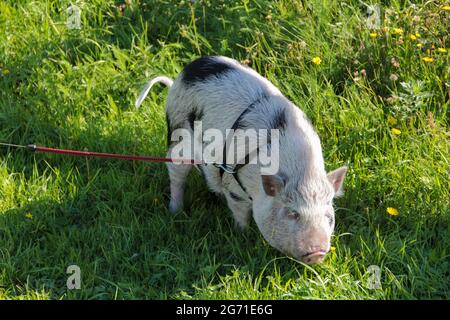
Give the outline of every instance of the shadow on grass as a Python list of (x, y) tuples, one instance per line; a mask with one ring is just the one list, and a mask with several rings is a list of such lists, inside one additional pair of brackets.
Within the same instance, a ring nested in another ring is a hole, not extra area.
[[(168, 180), (165, 165), (73, 158), (14, 150), (2, 149), (0, 153), (9, 174), (17, 177), (15, 191), (15, 207), (0, 213), (0, 241), (2, 245), (2, 281), (12, 296), (26, 294), (27, 290), (48, 291), (51, 297), (105, 299), (116, 298), (167, 298), (182, 292), (195, 293), (194, 287), (217, 281), (217, 277), (243, 267), (256, 277), (265, 265), (275, 256), (275, 252), (264, 243), (254, 228), (243, 234), (234, 228), (232, 219), (223, 201), (208, 192), (200, 177), (195, 174), (189, 179), (186, 201), (186, 212), (171, 217), (166, 208)], [(0, 140), (22, 144), (37, 143), (50, 146), (111, 152), (158, 154), (165, 140), (162, 133), (158, 147), (142, 147), (142, 138), (135, 139), (140, 129), (134, 127), (133, 122), (116, 120), (121, 129), (104, 132), (96, 124), (94, 116), (85, 126), (70, 125), (67, 120), (80, 115), (66, 107), (58, 107), (67, 101), (53, 94), (57, 84), (57, 80), (49, 80), (44, 88), (29, 83), (17, 92), (17, 86), (4, 84), (5, 89), (2, 93), (3, 101), (0, 105)], [(82, 290), (70, 291), (66, 289), (67, 267), (72, 264), (79, 265), (82, 273)], [(20, 70), (20, 65), (27, 66), (23, 76), (24, 82), (33, 77), (33, 68), (39, 65), (38, 59), (31, 56), (16, 64), (8, 81), (14, 81), (15, 70)], [(161, 124), (151, 134), (160, 134), (165, 125)]]
[[(174, 216), (168, 213), (159, 194), (148, 191), (144, 197), (140, 196), (138, 189), (119, 192), (116, 187), (109, 189), (107, 183), (109, 172), (104, 172), (89, 182), (89, 186), (78, 184), (78, 194), (58, 200), (32, 200), (5, 211), (0, 216), (0, 237), (2, 258), (0, 267), (3, 271), (3, 281), (12, 296), (26, 294), (27, 290), (46, 291), (53, 298), (109, 299), (114, 298), (168, 298), (183, 292), (195, 294), (194, 286), (201, 287), (217, 281), (217, 277), (226, 275), (236, 269), (247, 271), (256, 278), (268, 262), (274, 258), (275, 252), (262, 241), (255, 227), (242, 234), (233, 227), (233, 222), (222, 202), (202, 192), (194, 192), (192, 184), (187, 196), (187, 206), (190, 201), (203, 204)], [(66, 289), (67, 274), (66, 270), (69, 265), (77, 265), (81, 268), (82, 290), (71, 290)], [(134, 188), (129, 180), (122, 188)]]

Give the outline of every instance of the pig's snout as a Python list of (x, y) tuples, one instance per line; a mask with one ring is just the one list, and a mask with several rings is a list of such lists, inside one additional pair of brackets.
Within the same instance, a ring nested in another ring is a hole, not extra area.
[(326, 251), (322, 249), (318, 249), (318, 250), (311, 252), (309, 252), (302, 256), (302, 258), (301, 258), (304, 263), (310, 264), (314, 264), (322, 262), (327, 252)]
[(319, 263), (323, 261), (328, 251), (329, 245), (329, 238), (325, 232), (319, 229), (314, 228), (305, 233), (303, 238), (300, 243), (300, 247), (304, 250), (301, 254), (301, 260), (305, 263), (310, 264), (314, 264)]

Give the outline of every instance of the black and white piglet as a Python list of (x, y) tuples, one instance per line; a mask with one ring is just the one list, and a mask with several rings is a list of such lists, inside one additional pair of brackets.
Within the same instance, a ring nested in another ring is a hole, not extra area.
[[(200, 58), (188, 64), (174, 81), (166, 77), (158, 77), (150, 81), (142, 91), (136, 103), (138, 108), (154, 83), (161, 82), (170, 87), (166, 111), (169, 133), (169, 158), (174, 144), (170, 141), (171, 133), (175, 130), (181, 128), (192, 131), (194, 127), (194, 121), (202, 121), (202, 131), (211, 128), (218, 129), (225, 135), (226, 130), (231, 128), (248, 129), (279, 129), (279, 156), (278, 173), (271, 175), (262, 175), (259, 164), (235, 165), (233, 174), (214, 165), (200, 165), (208, 185), (213, 191), (224, 195), (235, 220), (240, 227), (247, 226), (252, 215), (262, 235), (272, 246), (285, 253), (310, 264), (322, 261), (330, 247), (330, 240), (335, 224), (334, 219), (333, 198), (341, 193), (341, 187), (347, 171), (345, 166), (326, 174), (320, 140), (306, 116), (300, 109), (286, 98), (273, 84), (253, 70), (229, 58), (218, 56), (210, 56)], [(168, 163), (171, 196), (169, 206), (170, 212), (175, 212), (183, 208), (184, 183), (192, 165)]]

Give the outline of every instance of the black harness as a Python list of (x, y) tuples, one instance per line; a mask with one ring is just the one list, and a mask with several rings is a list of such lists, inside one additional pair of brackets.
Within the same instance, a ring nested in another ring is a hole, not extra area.
[[(251, 201), (253, 200), (245, 187), (239, 177), (238, 172), (242, 168), (250, 162), (250, 154), (245, 155), (244, 163), (238, 163), (233, 169), (232, 165), (226, 163), (227, 157), (228, 136), (227, 135), (223, 150), (223, 164), (215, 164), (219, 169), (220, 176), (223, 181), (223, 176), (225, 172), (232, 175), (235, 180), (240, 187)], [(239, 123), (243, 116), (249, 112), (254, 106), (257, 103), (262, 99), (258, 97), (258, 99), (245, 108), (239, 116), (234, 123), (231, 128), (233, 131), (233, 135), (230, 135), (232, 139), (235, 131), (238, 127)], [(257, 149), (255, 154), (258, 154), (259, 149)]]

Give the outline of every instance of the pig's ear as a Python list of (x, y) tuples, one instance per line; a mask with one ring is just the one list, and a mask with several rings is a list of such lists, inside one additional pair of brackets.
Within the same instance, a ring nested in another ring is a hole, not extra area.
[(284, 185), (284, 181), (283, 180), (280, 176), (276, 175), (262, 175), (262, 181), (265, 193), (270, 196), (274, 197), (280, 192)]
[(328, 179), (332, 185), (335, 191), (335, 196), (337, 197), (342, 195), (343, 193), (342, 187), (344, 179), (348, 169), (346, 166), (344, 166), (328, 173), (327, 176)]

